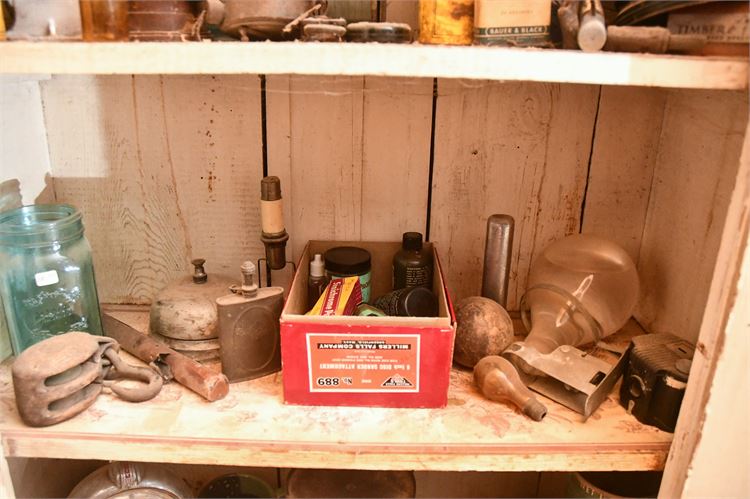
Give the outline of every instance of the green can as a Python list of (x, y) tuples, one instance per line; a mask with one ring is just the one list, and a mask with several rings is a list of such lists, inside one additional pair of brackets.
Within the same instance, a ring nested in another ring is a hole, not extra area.
[(363, 302), (369, 303), (371, 286), (371, 257), (370, 252), (362, 248), (350, 246), (341, 246), (332, 248), (326, 251), (324, 255), (326, 275), (332, 279), (339, 278), (358, 276), (360, 282)]

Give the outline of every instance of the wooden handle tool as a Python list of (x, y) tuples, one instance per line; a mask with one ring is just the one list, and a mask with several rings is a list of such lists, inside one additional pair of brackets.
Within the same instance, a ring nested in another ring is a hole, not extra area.
[(107, 314), (102, 314), (102, 322), (105, 335), (117, 340), (123, 349), (141, 360), (158, 368), (166, 380), (174, 380), (212, 402), (223, 398), (228, 394), (229, 384), (225, 375), (217, 372), (172, 349), (148, 335), (144, 334), (127, 324)]

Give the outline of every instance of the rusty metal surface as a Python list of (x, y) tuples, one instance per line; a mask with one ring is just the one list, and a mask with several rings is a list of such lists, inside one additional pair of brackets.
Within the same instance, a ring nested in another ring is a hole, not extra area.
[[(122, 360), (118, 355), (114, 348), (108, 348), (104, 353), (104, 357), (112, 364), (106, 373), (103, 384), (122, 399), (132, 402), (140, 402), (149, 400), (156, 396), (160, 391), (163, 384), (163, 380), (156, 368), (149, 368), (131, 365)], [(140, 381), (146, 385), (128, 386), (120, 383), (124, 380), (131, 380)]]
[(193, 391), (210, 401), (222, 399), (228, 392), (229, 386), (226, 376), (211, 369), (171, 349), (164, 344), (155, 340), (151, 337), (143, 334), (126, 324), (107, 314), (102, 314), (102, 323), (105, 334), (117, 340), (123, 349), (145, 362), (153, 365), (159, 369), (166, 380), (173, 379)]
[(170, 284), (159, 292), (150, 309), (150, 331), (166, 337), (181, 340), (205, 340), (217, 338), (217, 313), (215, 299), (228, 293), (230, 287), (238, 281), (228, 276), (217, 273), (206, 274), (203, 268), (204, 260), (195, 260), (196, 269), (194, 274), (183, 276)]

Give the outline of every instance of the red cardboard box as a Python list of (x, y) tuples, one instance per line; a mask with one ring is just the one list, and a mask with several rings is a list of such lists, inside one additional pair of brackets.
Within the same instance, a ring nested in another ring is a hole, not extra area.
[(336, 246), (350, 245), (368, 249), (372, 258), (372, 299), (391, 291), (392, 257), (402, 247), (400, 242), (332, 242), (310, 241), (304, 250), (281, 317), (281, 345), (284, 398), (287, 403), (309, 405), (400, 407), (442, 407), (446, 406), (455, 332), (455, 321), (449, 296), (443, 280), (437, 253), (431, 243), (425, 243), (425, 250), (433, 251), (435, 266), (433, 289), (439, 300), (438, 318), (401, 317), (307, 316), (307, 284), (310, 256)]

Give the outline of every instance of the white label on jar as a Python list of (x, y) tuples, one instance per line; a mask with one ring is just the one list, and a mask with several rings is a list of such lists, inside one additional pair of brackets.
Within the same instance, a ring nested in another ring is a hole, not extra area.
[(59, 278), (56, 270), (49, 270), (51, 271), (40, 272), (35, 274), (35, 279), (37, 286), (41, 287), (53, 284), (59, 283)]

